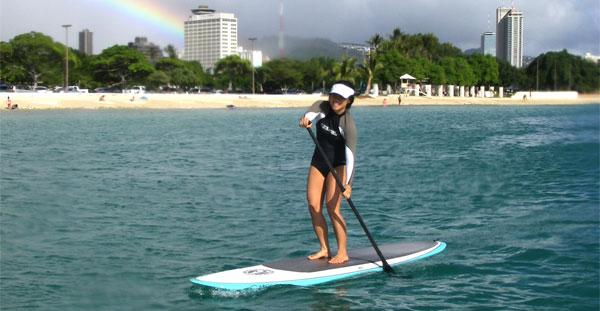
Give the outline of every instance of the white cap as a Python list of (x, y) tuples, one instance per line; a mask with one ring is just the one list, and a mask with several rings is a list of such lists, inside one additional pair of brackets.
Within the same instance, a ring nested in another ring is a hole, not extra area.
[(339, 95), (346, 99), (355, 94), (355, 92), (352, 88), (340, 83), (338, 83), (333, 85), (331, 89), (330, 94), (334, 93)]

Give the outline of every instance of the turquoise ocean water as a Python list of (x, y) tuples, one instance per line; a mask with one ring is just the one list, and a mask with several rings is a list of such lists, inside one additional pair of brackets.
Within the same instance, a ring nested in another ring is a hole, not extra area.
[[(6, 310), (452, 310), (599, 310), (599, 276), (600, 105), (575, 106), (532, 106), (354, 107), (352, 112), (358, 127), (359, 142), (353, 200), (378, 244), (437, 239), (447, 242), (447, 250), (435, 256), (398, 267), (399, 277), (378, 273), (306, 288), (287, 286), (240, 292), (224, 292), (191, 285), (190, 277), (308, 254), (318, 248), (305, 203), (305, 183), (313, 144), (307, 133), (296, 124), (305, 109), (207, 110), (120, 110), (0, 111), (0, 309)], [(351, 248), (370, 246), (348, 206), (343, 205)]]

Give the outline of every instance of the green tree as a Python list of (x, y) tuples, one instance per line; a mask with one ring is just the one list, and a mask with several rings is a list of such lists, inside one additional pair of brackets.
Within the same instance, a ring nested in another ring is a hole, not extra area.
[[(176, 59), (168, 58), (163, 58), (156, 61), (154, 64), (155, 69), (167, 75), (168, 77), (168, 82), (162, 85), (168, 85), (177, 86), (186, 90), (203, 84), (203, 82), (208, 80), (205, 72), (204, 72), (200, 63), (196, 61), (190, 61), (188, 62)], [(159, 76), (154, 78), (161, 77)]]
[[(251, 63), (247, 60), (243, 60), (237, 55), (230, 55), (218, 61), (215, 66), (215, 75), (220, 78), (229, 80), (228, 90), (233, 90), (234, 82), (235, 78), (245, 77), (249, 77), (251, 73)], [(243, 79), (247, 81), (247, 78)]]
[(435, 56), (437, 56), (433, 58), (433, 61), (437, 62), (441, 60), (442, 58), (447, 57), (462, 57), (463, 55), (462, 51), (458, 48), (449, 43), (442, 43), (436, 51)]
[(198, 79), (198, 85), (206, 86), (210, 84), (211, 78), (210, 74), (207, 74), (203, 69), (202, 65), (197, 61), (187, 61), (185, 62), (184, 62), (187, 69), (192, 71), (196, 76)]
[(273, 91), (282, 90), (286, 93), (289, 88), (297, 87), (302, 85), (302, 72), (300, 63), (296, 61), (284, 58), (274, 60), (267, 63), (262, 66), (262, 72), (264, 75), (264, 88), (268, 91)]
[(166, 53), (168, 58), (173, 59), (177, 59), (177, 51), (175, 47), (171, 44), (168, 44), (164, 49), (165, 53)]
[(465, 86), (474, 85), (477, 81), (474, 73), (467, 61), (463, 58), (446, 57), (441, 60), (440, 65), (444, 70), (447, 79), (447, 83), (454, 85), (460, 85)]
[(156, 70), (155, 72), (151, 73), (148, 77), (146, 81), (148, 81), (146, 83), (149, 88), (149, 89), (153, 89), (155, 90), (164, 85), (168, 85), (170, 82), (169, 77), (164, 71), (160, 70)]
[(406, 34), (403, 33), (400, 29), (401, 28), (395, 28), (392, 34), (388, 36), (389, 40), (384, 42), (385, 48), (385, 50), (396, 50), (400, 51), (404, 50), (404, 46), (406, 38)]
[(397, 50), (390, 50), (380, 54), (380, 61), (384, 69), (379, 73), (378, 78), (382, 83), (394, 85), (394, 89), (398, 89), (401, 75), (408, 74), (418, 78), (425, 78), (424, 71), (420, 64), (417, 60), (403, 56), (401, 52)]
[(429, 65), (426, 70), (427, 72), (427, 76), (429, 77), (429, 81), (431, 84), (438, 85), (443, 85), (447, 83), (447, 80), (445, 72), (443, 67), (435, 63), (429, 63)]
[(20, 81), (24, 81), (25, 74), (24, 70), (20, 67), (16, 65), (13, 59), (14, 50), (11, 44), (7, 42), (0, 42), (0, 82), (4, 82), (13, 83)]
[(91, 60), (94, 58), (78, 50), (72, 50), (72, 48), (69, 52), (69, 58), (71, 58), (71, 52), (79, 61), (79, 66), (69, 67), (69, 84), (73, 85), (77, 85), (82, 88), (92, 89), (96, 87), (100, 86), (94, 79), (91, 73), (92, 71), (90, 68)]
[(403, 33), (399, 28), (395, 28), (392, 35), (388, 35), (389, 40), (382, 43), (385, 51), (395, 50), (399, 51), (403, 56), (411, 58), (414, 57), (423, 57), (427, 59), (431, 62), (438, 62), (445, 57), (461, 57), (463, 52), (459, 49), (448, 43), (440, 44), (439, 40), (435, 35), (430, 33), (424, 34), (419, 34), (411, 35)]
[(114, 86), (118, 85), (125, 86), (142, 81), (155, 71), (154, 67), (150, 64), (144, 55), (136, 50), (120, 45), (115, 45), (106, 49), (92, 60), (91, 67), (94, 72), (94, 77), (97, 81), (108, 84), (108, 86)]
[(177, 68), (171, 72), (170, 81), (172, 84), (176, 85), (186, 91), (194, 87), (199, 84), (199, 80), (197, 75), (193, 71), (188, 68)]
[[(11, 47), (5, 46), (2, 48), (7, 51), (6, 67), (7, 76), (12, 78), (14, 83), (26, 83), (35, 86), (43, 80), (45, 83), (62, 84), (62, 76), (64, 65), (65, 50), (64, 45), (54, 42), (50, 37), (37, 32), (31, 32), (15, 36), (9, 43)], [(74, 53), (70, 53), (69, 58), (70, 68), (76, 68), (80, 63), (78, 58)]]
[(161, 58), (154, 63), (154, 66), (156, 70), (160, 70), (166, 73), (167, 73), (179, 68), (184, 68), (186, 67), (184, 62), (180, 60), (176, 59), (168, 58)]
[(267, 81), (267, 76), (268, 76), (264, 66), (255, 69), (255, 83), (258, 87), (258, 91), (261, 92), (265, 92), (265, 86), (264, 86)]
[(517, 87), (527, 85), (527, 77), (522, 69), (517, 68), (513, 66), (509, 63), (505, 61), (497, 59), (499, 75), (499, 80), (500, 85), (506, 87), (513, 86)]
[(600, 68), (598, 64), (584, 59), (582, 57), (569, 54), (567, 50), (563, 50), (559, 52), (549, 52), (538, 56), (528, 67), (524, 69), (524, 73), (527, 77), (527, 83), (531, 89), (552, 90), (574, 90), (585, 93), (596, 92), (600, 89)]
[(476, 78), (476, 84), (486, 86), (497, 85), (500, 81), (499, 77), (498, 64), (495, 57), (489, 55), (485, 55), (477, 53), (471, 55), (467, 58), (470, 65)]
[(328, 58), (313, 58), (308, 61), (302, 64), (303, 83), (305, 88), (307, 88), (311, 91), (317, 88), (321, 88), (324, 83), (325, 85), (330, 73), (328, 68), (333, 68), (332, 64), (336, 62), (334, 59)]

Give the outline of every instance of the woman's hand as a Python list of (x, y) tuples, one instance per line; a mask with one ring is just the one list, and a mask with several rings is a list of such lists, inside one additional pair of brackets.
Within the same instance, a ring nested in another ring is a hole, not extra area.
[(342, 195), (345, 197), (343, 198), (350, 199), (351, 194), (352, 190), (352, 187), (350, 185), (346, 185), (344, 186), (345, 190)]
[(307, 118), (303, 117), (300, 121), (300, 122), (299, 126), (305, 128), (311, 128), (312, 124), (310, 120)]

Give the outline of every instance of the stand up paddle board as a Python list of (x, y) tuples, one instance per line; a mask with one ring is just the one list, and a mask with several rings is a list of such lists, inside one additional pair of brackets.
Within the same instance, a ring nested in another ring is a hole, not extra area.
[[(191, 282), (197, 284), (220, 289), (235, 290), (264, 287), (276, 285), (287, 285), (308, 286), (351, 277), (366, 273), (379, 271), (383, 270), (381, 261), (372, 246), (348, 251), (349, 261), (343, 264), (329, 264), (327, 259), (309, 260), (305, 257), (276, 261), (250, 267), (225, 271), (193, 278)], [(438, 241), (422, 242), (400, 243), (385, 245), (379, 247), (387, 262), (391, 265), (396, 265), (422, 259), (439, 253), (445, 249), (446, 243)]]

